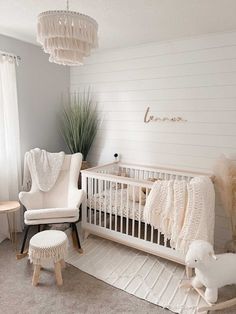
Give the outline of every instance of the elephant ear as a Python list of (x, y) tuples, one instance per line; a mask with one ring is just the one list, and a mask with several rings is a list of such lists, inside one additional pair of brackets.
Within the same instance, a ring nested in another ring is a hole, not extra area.
[(217, 258), (215, 254), (213, 253), (215, 252), (210, 251), (209, 254), (209, 256), (215, 260), (217, 260)]

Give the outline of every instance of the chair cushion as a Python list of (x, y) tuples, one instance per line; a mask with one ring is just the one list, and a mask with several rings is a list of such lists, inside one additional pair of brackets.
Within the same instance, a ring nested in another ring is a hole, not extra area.
[(47, 208), (45, 209), (33, 209), (25, 211), (24, 216), (25, 219), (27, 220), (44, 219), (61, 218), (74, 217), (78, 216), (78, 212), (79, 212), (78, 208)]

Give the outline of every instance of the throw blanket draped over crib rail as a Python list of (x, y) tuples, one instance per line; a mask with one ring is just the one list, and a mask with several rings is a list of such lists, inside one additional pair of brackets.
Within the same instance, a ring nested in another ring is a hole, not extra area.
[(214, 233), (215, 205), (215, 196), (214, 187), (209, 177), (203, 176), (193, 178), (190, 182), (179, 180), (156, 181), (153, 186), (148, 196), (144, 210), (144, 220), (163, 233), (166, 239), (171, 239), (170, 242), (171, 246), (176, 249), (185, 253), (187, 250), (190, 243), (196, 239), (200, 239), (208, 241), (213, 244)]

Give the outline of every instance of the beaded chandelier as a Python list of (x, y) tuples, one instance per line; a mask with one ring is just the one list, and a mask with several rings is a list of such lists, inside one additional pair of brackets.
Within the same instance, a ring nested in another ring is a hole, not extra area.
[(38, 17), (37, 37), (37, 41), (42, 45), (44, 52), (50, 54), (49, 61), (59, 64), (72, 66), (73, 65), (83, 65), (83, 58), (89, 56), (92, 49), (98, 47), (98, 36), (97, 38), (98, 24), (94, 19), (86, 15), (73, 11), (69, 11), (69, 4), (67, 0), (67, 10), (60, 10), (48, 11), (40, 13)]

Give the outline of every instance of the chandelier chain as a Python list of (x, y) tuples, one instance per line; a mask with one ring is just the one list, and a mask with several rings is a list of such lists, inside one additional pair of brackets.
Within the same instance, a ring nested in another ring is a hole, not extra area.
[(69, 10), (69, 0), (67, 0), (66, 2), (66, 6), (68, 12)]

